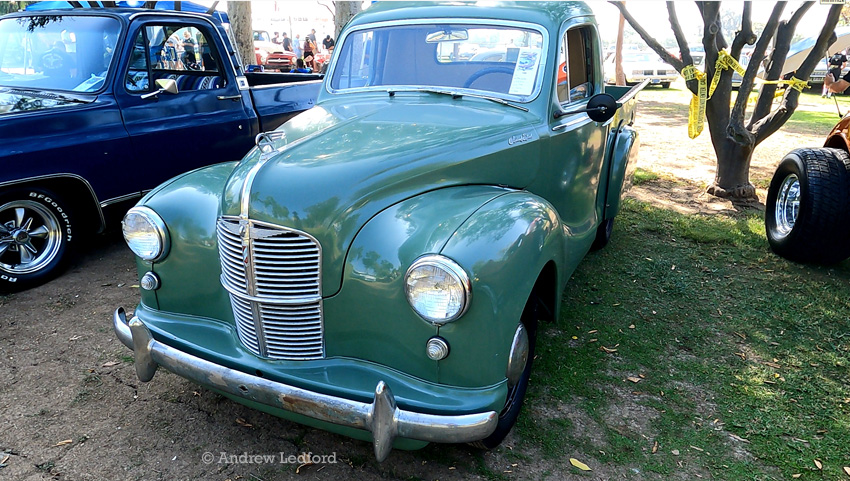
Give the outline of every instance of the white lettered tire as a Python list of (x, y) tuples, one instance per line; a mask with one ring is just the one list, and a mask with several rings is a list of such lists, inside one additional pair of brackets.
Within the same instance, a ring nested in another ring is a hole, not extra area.
[(60, 272), (73, 245), (76, 225), (69, 205), (58, 195), (48, 190), (39, 188), (13, 190), (0, 194), (0, 291), (16, 291), (46, 282)]

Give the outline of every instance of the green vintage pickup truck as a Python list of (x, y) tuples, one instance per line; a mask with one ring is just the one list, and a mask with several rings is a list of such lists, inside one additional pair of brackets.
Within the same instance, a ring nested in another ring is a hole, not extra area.
[(588, 250), (607, 244), (623, 191), (629, 185), (638, 149), (634, 96), (642, 88), (604, 87), (600, 39), (592, 12), (584, 3), (446, 4), (379, 2), (352, 20), (341, 35), (315, 107), (257, 138), (256, 146), (240, 162), (212, 165), (175, 178), (150, 193), (123, 218), (124, 238), (137, 256), (142, 299), (129, 322), (124, 309), (117, 309), (112, 323), (119, 339), (134, 352), (139, 379), (150, 381), (159, 365), (240, 403), (295, 421), (373, 442), (377, 459), (384, 460), (392, 448), (415, 449), (431, 442), (470, 442), (489, 449), (499, 444), (516, 422), (529, 382), (538, 323), (553, 321), (561, 310), (562, 289)]

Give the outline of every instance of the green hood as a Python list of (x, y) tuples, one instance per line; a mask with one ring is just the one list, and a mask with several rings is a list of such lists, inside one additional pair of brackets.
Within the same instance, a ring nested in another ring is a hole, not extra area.
[(240, 215), (243, 189), (250, 195), (248, 217), (307, 232), (320, 242), (322, 250), (322, 294), (327, 297), (337, 292), (340, 287), (345, 254), (357, 232), (377, 213), (403, 200), (425, 192), (457, 185), (480, 184), (524, 188), (537, 171), (538, 142), (529, 142), (539, 135), (532, 125), (533, 114), (481, 99), (468, 98), (456, 99), (435, 94), (399, 93), (394, 97), (358, 97), (357, 103), (326, 102), (292, 119), (278, 130), (285, 136), (276, 142), (274, 153), (261, 155), (258, 149), (253, 149), (234, 171), (225, 188), (222, 209), (224, 215)]

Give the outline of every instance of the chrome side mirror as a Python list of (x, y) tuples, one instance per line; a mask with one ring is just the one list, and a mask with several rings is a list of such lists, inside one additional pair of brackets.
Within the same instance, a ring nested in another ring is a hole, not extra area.
[(160, 79), (156, 80), (156, 84), (159, 88), (156, 91), (145, 94), (141, 96), (141, 99), (145, 99), (158, 96), (160, 94), (164, 93), (175, 94), (179, 93), (176, 81), (173, 79)]

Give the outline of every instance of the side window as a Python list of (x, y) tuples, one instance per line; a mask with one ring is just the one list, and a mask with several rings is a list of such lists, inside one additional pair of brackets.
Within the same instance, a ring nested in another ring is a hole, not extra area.
[(144, 38), (143, 31), (140, 31), (134, 43), (129, 64), (128, 71), (125, 77), (125, 84), (127, 91), (135, 93), (141, 93), (149, 91), (149, 72), (150, 68), (148, 56), (146, 52), (146, 45)]
[(161, 79), (171, 79), (176, 80), (179, 92), (186, 91), (221, 88), (225, 85), (225, 77), (219, 73), (220, 56), (213, 43), (209, 42), (205, 31), (194, 26), (166, 24), (168, 25), (148, 25), (140, 31), (134, 43), (133, 51), (125, 82), (127, 90), (133, 93), (144, 93), (156, 89), (155, 81)]
[(567, 31), (560, 48), (557, 84), (557, 93), (560, 104), (575, 102), (590, 97), (593, 93), (593, 76), (594, 68), (593, 61), (594, 57), (593, 53), (592, 30), (588, 27), (578, 27)]

